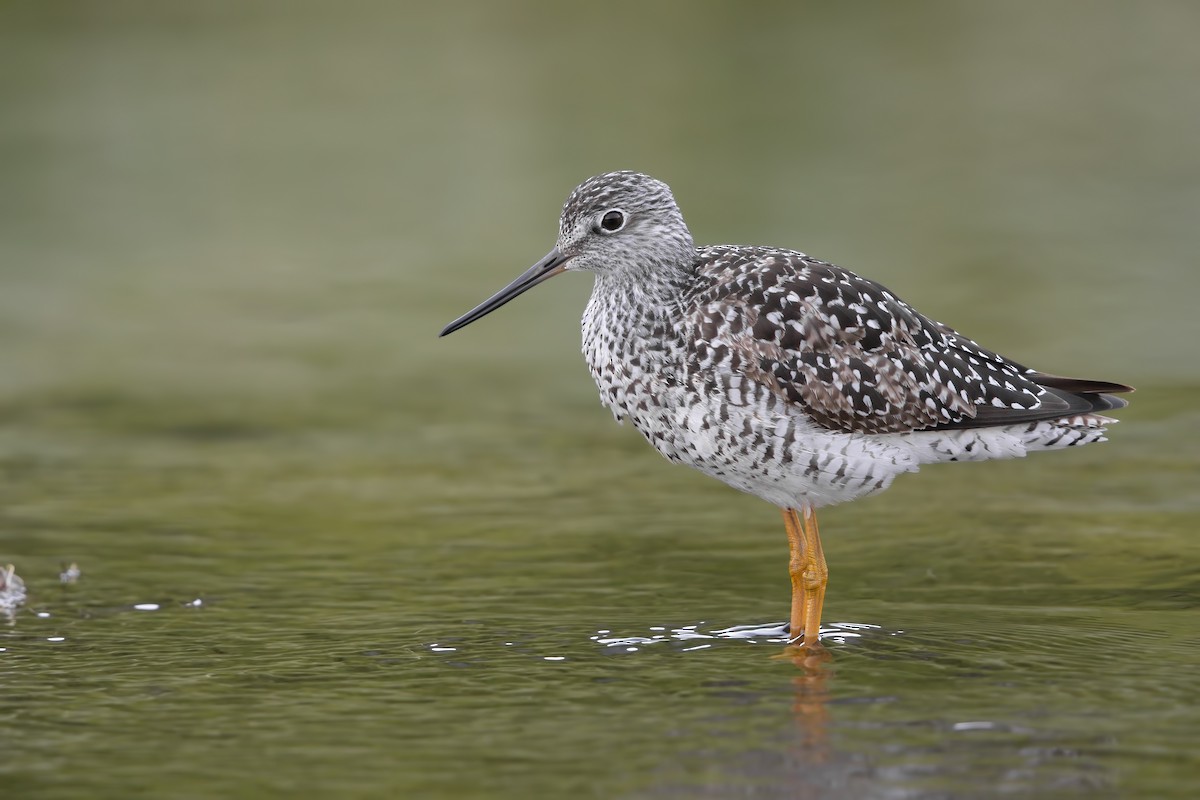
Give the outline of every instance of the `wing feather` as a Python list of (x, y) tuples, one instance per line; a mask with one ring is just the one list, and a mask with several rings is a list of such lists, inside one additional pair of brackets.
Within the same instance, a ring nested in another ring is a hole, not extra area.
[(1122, 385), (1069, 379), (1039, 373), (984, 348), (945, 325), (926, 318), (880, 284), (799, 253), (762, 248), (717, 248), (706, 254), (711, 282), (691, 299), (687, 318), (694, 359), (699, 368), (749, 377), (788, 402), (800, 406), (818, 425), (841, 432), (876, 434), (947, 428), (1001, 425), (1066, 416), (1124, 405), (1106, 393), (1130, 389)]

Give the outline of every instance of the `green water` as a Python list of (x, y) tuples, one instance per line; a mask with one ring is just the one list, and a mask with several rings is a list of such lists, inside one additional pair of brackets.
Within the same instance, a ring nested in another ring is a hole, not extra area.
[[(1191, 797), (1199, 777), (1200, 440), (1196, 216), (1200, 203), (1197, 7), (1187, 3), (845, 4), (512, 4), (8, 3), (0, 10), (0, 561), (16, 565), (30, 596), (0, 633), (0, 796), (7, 797), (896, 797)], [(821, 514), (830, 572), (827, 657), (791, 658), (773, 636), (714, 632), (783, 621), (788, 601), (784, 529), (775, 509), (665, 462), (599, 406), (577, 349), (587, 278), (565, 276), (445, 341), (436, 332), (545, 253), (565, 194), (589, 173), (637, 167), (672, 182), (699, 242), (761, 242), (805, 249), (882, 281), (924, 310), (1032, 366), (1139, 386), (1108, 444), (1012, 462), (930, 468), (880, 496)], [(57, 576), (72, 561), (83, 575), (71, 586)]]

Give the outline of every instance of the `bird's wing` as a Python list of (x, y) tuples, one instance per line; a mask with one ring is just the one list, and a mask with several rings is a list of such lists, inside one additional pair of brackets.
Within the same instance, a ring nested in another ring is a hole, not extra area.
[(1048, 377), (987, 350), (948, 327), (928, 319), (879, 284), (798, 253), (761, 248), (712, 248), (707, 255), (709, 283), (690, 300), (686, 319), (694, 369), (743, 376), (762, 385), (786, 401), (801, 407), (817, 424), (835, 431), (876, 434), (958, 427), (1004, 425), (1117, 407), (1123, 403), (1098, 392), (1126, 390), (1124, 386)]

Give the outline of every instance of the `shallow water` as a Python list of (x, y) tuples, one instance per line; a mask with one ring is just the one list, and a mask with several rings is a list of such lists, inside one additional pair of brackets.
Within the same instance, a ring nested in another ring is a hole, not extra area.
[[(4, 797), (256, 797), (315, 792), (341, 797), (947, 797), (980, 796), (1191, 797), (1200, 774), (1199, 657), (1200, 437), (1195, 210), (1200, 205), (1191, 6), (1056, 3), (1042, 11), (949, 7), (772, 8), (757, 15), (698, 5), (682, 20), (660, 8), (622, 7), (642, 24), (539, 6), (446, 6), (420, 12), (383, 5), (113, 4), (62, 7), (12, 3), (0, 11), (0, 170), (7, 184), (0, 221), (0, 562), (14, 564), (29, 596), (0, 629), (0, 790)], [(640, 167), (672, 181), (699, 241), (743, 240), (801, 247), (882, 280), (921, 308), (1027, 364), (1139, 385), (1109, 444), (1012, 462), (930, 468), (870, 500), (821, 512), (830, 576), (823, 655), (787, 650), (779, 628), (787, 609), (786, 539), (776, 510), (665, 462), (599, 407), (577, 349), (586, 278), (567, 276), (444, 341), (435, 332), (548, 250), (559, 205), (573, 184), (593, 171)]]

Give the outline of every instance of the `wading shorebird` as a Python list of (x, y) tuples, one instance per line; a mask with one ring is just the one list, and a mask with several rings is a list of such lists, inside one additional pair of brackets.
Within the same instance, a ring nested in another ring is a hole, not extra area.
[(797, 251), (757, 246), (696, 246), (668, 185), (644, 174), (624, 170), (591, 177), (571, 192), (562, 211), (556, 247), (510, 284), (441, 331), (442, 337), (482, 317), (541, 282), (568, 270), (595, 273), (594, 288), (582, 319), (583, 352), (603, 402), (619, 421), (626, 418), (666, 459), (689, 466), (781, 508), (789, 542), (792, 595), (789, 636), (809, 647), (817, 643), (828, 572), (818, 533), (815, 509), (883, 491), (897, 475), (930, 463), (997, 459), (1104, 441), (1105, 426), (1116, 421), (1099, 413), (1127, 405), (1112, 394), (1133, 391), (1124, 384), (1068, 378), (1035, 371), (986, 349), (947, 326), (927, 318), (879, 284)]

